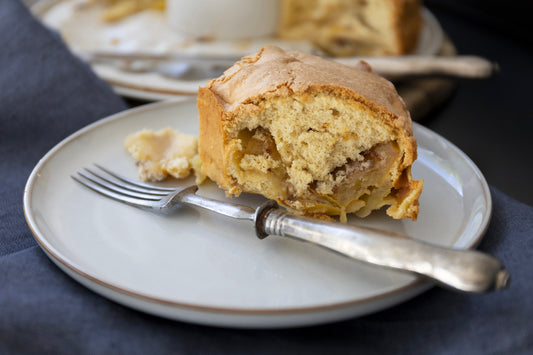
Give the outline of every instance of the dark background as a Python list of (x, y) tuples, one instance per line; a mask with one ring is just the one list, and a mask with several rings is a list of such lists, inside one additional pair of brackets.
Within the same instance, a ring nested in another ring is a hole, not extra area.
[(423, 3), (438, 19), (446, 33), (455, 45), (459, 54), (471, 54), (483, 56), (498, 63), (502, 71), (498, 75), (487, 80), (464, 80), (458, 81), (456, 90), (449, 100), (439, 108), (420, 121), (424, 125), (441, 134), (460, 148), (476, 163), (490, 184), (522, 202), (533, 205), (533, 90), (532, 86), (533, 74), (533, 27), (532, 23), (533, 1), (480, 1), (470, 0), (460, 1), (438, 0), (428, 0)]

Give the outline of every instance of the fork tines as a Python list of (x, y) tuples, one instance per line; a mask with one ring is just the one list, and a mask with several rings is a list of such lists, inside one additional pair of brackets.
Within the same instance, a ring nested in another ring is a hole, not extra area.
[(131, 180), (123, 176), (117, 174), (97, 164), (94, 164), (99, 171), (86, 168), (77, 172), (78, 175), (71, 175), (72, 178), (81, 184), (103, 195), (128, 204), (140, 207), (153, 207), (163, 197), (176, 190), (175, 188), (170, 188), (154, 186)]

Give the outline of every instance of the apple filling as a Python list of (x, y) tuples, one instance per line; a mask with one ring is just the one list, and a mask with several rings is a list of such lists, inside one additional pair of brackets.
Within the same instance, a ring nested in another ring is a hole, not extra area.
[(324, 180), (313, 180), (303, 193), (290, 183), (290, 165), (284, 164), (277, 149), (273, 138), (266, 129), (260, 127), (252, 131), (248, 130), (241, 131), (239, 135), (243, 148), (236, 158), (235, 162), (239, 167), (235, 176), (246, 192), (261, 193), (292, 209), (311, 215), (325, 214), (330, 215), (339, 215), (342, 221), (346, 221), (346, 214), (355, 213), (361, 217), (365, 217), (373, 210), (391, 203), (393, 187), (393, 182), (390, 178), (389, 171), (397, 163), (400, 156), (396, 142), (381, 143), (363, 152), (356, 158), (347, 160), (346, 163), (333, 169)]
[(309, 215), (339, 215), (344, 222), (348, 213), (354, 213), (362, 217), (383, 206), (392, 204), (395, 200), (393, 195), (398, 179), (402, 154), (390, 127), (376, 124), (371, 111), (361, 104), (347, 104), (340, 100), (329, 96), (326, 102), (321, 95), (305, 97), (273, 99), (266, 104), (260, 103), (261, 108), (255, 118), (243, 117), (237, 120), (240, 124), (230, 142), (228, 170), (234, 189), (229, 193), (237, 195), (242, 191), (261, 194), (278, 202), (295, 211)]

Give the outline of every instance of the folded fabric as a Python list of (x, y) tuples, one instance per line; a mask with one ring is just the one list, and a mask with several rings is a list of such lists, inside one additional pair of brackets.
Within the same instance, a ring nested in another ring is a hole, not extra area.
[(28, 246), (35, 245), (32, 236), (27, 234), (20, 204), (24, 183), (34, 164), (51, 148), (62, 139), (85, 125), (111, 114), (128, 108), (123, 100), (113, 93), (110, 87), (97, 78), (88, 66), (73, 56), (65, 46), (58, 35), (47, 30), (38, 22), (18, 0), (2, 0), (0, 4), (0, 102), (0, 169), (2, 177), (0, 206), (2, 218), (9, 216), (15, 219), (0, 224), (0, 255), (16, 251)]
[(511, 287), (505, 291), (483, 295), (466, 295), (435, 288), (403, 304), (376, 314), (333, 324), (297, 329), (265, 330), (246, 330), (214, 328), (167, 320), (126, 308), (87, 290), (58, 269), (38, 247), (25, 221), (22, 208), (22, 195), (25, 182), (38, 159), (63, 138), (89, 123), (126, 108), (125, 103), (83, 63), (70, 54), (57, 35), (43, 28), (18, 0), (1, 0), (0, 5), (0, 148), (0, 321), (0, 354), (187, 353), (364, 353), (449, 354), (525, 353), (533, 351), (533, 283), (533, 269), (530, 264), (533, 257), (533, 208), (515, 201), (498, 190), (492, 189), (494, 212), (489, 229), (479, 248), (501, 259), (512, 275)]

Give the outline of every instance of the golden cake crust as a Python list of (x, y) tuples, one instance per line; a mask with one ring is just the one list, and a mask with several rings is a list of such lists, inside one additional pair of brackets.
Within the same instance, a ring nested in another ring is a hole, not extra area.
[(398, 49), (396, 54), (407, 54), (412, 52), (416, 48), (423, 22), (420, 1), (416, 0), (392, 0), (394, 4), (396, 14), (394, 17), (394, 32), (397, 37)]

